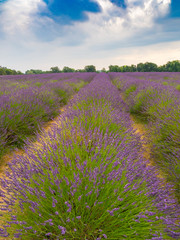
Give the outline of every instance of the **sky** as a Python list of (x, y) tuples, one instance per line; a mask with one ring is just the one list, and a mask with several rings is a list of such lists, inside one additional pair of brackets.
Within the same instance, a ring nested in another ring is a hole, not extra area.
[(109, 65), (127, 65), (136, 64), (142, 62), (152, 62), (161, 65), (173, 60), (180, 60), (180, 0), (0, 0), (0, 66), (8, 67), (13, 69), (20, 70), (24, 72), (29, 69), (34, 69), (49, 70), (52, 66), (57, 66), (61, 69), (65, 66), (80, 69), (87, 65), (95, 65), (97, 69), (108, 68)]

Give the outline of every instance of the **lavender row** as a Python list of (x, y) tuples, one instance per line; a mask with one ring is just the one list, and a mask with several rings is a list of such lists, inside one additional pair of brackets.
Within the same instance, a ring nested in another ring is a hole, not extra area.
[(163, 72), (159, 73), (151, 72), (153, 73), (143, 74), (144, 73), (135, 74), (135, 78), (136, 77), (146, 80), (154, 81), (166, 86), (170, 86), (174, 88), (179, 91), (180, 91), (180, 78), (179, 73), (175, 72)]
[(95, 74), (77, 74), (51, 74), (20, 76), (4, 76), (0, 78), (0, 152), (0, 157), (7, 152), (7, 149), (11, 147), (21, 147), (25, 143), (26, 139), (38, 130), (39, 126), (58, 115), (60, 107), (67, 103), (68, 99), (74, 94), (79, 91), (79, 89), (89, 83)]
[(146, 163), (140, 152), (141, 146), (139, 137), (134, 135), (129, 114), (125, 112), (126, 107), (116, 87), (112, 85), (107, 74), (98, 74), (89, 85), (80, 90), (78, 95), (70, 101), (65, 112), (59, 118), (53, 128), (38, 139), (40, 148), (35, 146), (26, 150), (26, 156), (16, 156), (10, 165), (11, 173), (7, 173), (7, 178), (1, 180), (3, 189), (1, 195), (3, 199), (2, 218), (6, 219), (4, 226), (0, 230), (2, 237), (7, 237), (25, 239), (97, 239), (179, 239), (177, 219), (179, 215), (177, 204), (171, 195), (171, 185), (163, 184), (157, 177), (156, 169)]
[[(180, 202), (180, 92), (173, 86), (173, 82), (180, 82), (180, 76), (176, 73), (158, 73), (155, 80), (155, 73), (150, 73), (142, 75), (143, 74), (115, 74), (114, 72), (111, 76), (115, 85), (119, 86), (120, 91), (124, 95), (125, 101), (128, 104), (130, 113), (134, 115), (136, 119), (140, 121), (146, 125), (149, 132), (149, 136), (151, 147), (151, 156), (159, 165), (166, 175), (168, 180), (172, 182), (175, 186), (177, 197)], [(171, 85), (163, 84), (165, 77), (170, 79)]]

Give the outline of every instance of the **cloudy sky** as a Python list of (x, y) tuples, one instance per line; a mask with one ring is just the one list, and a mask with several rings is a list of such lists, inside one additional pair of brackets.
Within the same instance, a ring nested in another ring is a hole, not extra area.
[(95, 65), (97, 69), (108, 68), (109, 65), (116, 65), (135, 64), (142, 62), (151, 61), (159, 65), (164, 64), (168, 61), (180, 59), (180, 0), (0, 0), (0, 66), (4, 66), (23, 71), (31, 68), (36, 69), (48, 70), (53, 66), (57, 66), (61, 69), (65, 66), (72, 67), (78, 69), (91, 64)]

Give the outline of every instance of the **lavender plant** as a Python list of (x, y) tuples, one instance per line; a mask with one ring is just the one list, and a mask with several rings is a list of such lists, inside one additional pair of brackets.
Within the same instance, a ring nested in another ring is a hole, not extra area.
[(81, 90), (69, 103), (67, 109), (51, 130), (42, 137), (38, 136), (41, 148), (32, 147), (28, 149), (25, 156), (15, 157), (10, 166), (11, 172), (7, 174), (7, 178), (1, 180), (3, 189), (0, 194), (4, 199), (4, 204), (1, 208), (4, 212), (3, 217), (5, 222), (1, 230), (1, 236), (6, 237), (25, 239), (124, 239), (178, 239), (178, 208), (170, 192), (171, 186), (167, 184), (163, 186), (161, 180), (156, 177), (156, 169), (145, 162), (139, 151), (141, 146), (138, 136), (134, 137), (129, 116), (124, 110), (126, 109), (117, 89), (112, 85), (107, 75), (99, 74), (91, 83)]
[(0, 158), (12, 147), (22, 147), (26, 141), (27, 137), (33, 136), (38, 130), (41, 125), (56, 116), (60, 113), (59, 108), (68, 102), (68, 99), (91, 80), (94, 75), (93, 73), (82, 73), (84, 74), (76, 73), (71, 74), (50, 74), (19, 76), (4, 76), (0, 78), (0, 152)]
[[(167, 180), (173, 183), (175, 187), (177, 197), (180, 202), (180, 156), (179, 148), (180, 150), (180, 126), (179, 122), (180, 110), (180, 93), (174, 88), (175, 82), (177, 83), (179, 81), (178, 74), (174, 74), (173, 73), (169, 74), (169, 80), (168, 84), (164, 85), (164, 73), (155, 75), (154, 73), (143, 74), (145, 79), (139, 79), (140, 75), (138, 72), (137, 77), (135, 74), (124, 76), (123, 74), (124, 79), (122, 79), (122, 75), (120, 73), (120, 80), (122, 87), (122, 92), (126, 93), (128, 91), (133, 87), (131, 86), (137, 86), (135, 90), (131, 92), (125, 100), (128, 104), (130, 113), (134, 115), (137, 119), (144, 123), (148, 123), (149, 135), (150, 142), (151, 146), (152, 156), (156, 162), (167, 176)], [(117, 78), (115, 83), (118, 82), (117, 75), (116, 73), (113, 78)], [(154, 81), (156, 75), (157, 79)], [(172, 78), (175, 75), (175, 79)], [(173, 84), (169, 81), (171, 80)]]

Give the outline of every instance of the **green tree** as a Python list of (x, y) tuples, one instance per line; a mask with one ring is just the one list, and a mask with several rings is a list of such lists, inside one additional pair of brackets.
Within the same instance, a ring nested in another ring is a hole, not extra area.
[(144, 64), (143, 63), (139, 63), (138, 65), (137, 63), (137, 71), (140, 72), (144, 72)]
[(65, 66), (64, 66), (63, 70), (61, 71), (65, 73), (70, 72), (75, 72), (75, 69)]
[(32, 70), (28, 70), (24, 73), (27, 74), (33, 74), (33, 71)]
[(84, 67), (85, 72), (96, 72), (96, 67), (93, 65), (88, 65)]
[(9, 75), (14, 75), (14, 71), (10, 69), (5, 68), (6, 74)]
[(85, 72), (85, 70), (83, 69), (79, 69), (75, 70), (75, 72)]
[(17, 75), (23, 75), (23, 73), (22, 72), (18, 70), (17, 73)]
[(145, 63), (141, 63), (137, 64), (137, 71), (140, 72), (157, 72), (158, 71), (158, 67), (155, 63), (147, 62)]
[(0, 75), (6, 75), (6, 72), (4, 68), (0, 66)]
[(105, 72), (106, 74), (106, 69), (104, 68), (102, 68), (101, 72)]
[(56, 67), (51, 67), (51, 72), (54, 73), (60, 73), (61, 72), (58, 66), (54, 66)]
[(154, 63), (150, 62), (146, 62), (144, 65), (144, 72), (157, 72), (158, 70), (158, 66)]
[(121, 72), (121, 68), (117, 65), (110, 65), (109, 68), (109, 72)]
[(173, 61), (169, 61), (165, 66), (165, 71), (170, 72), (180, 72), (180, 61), (179, 60), (175, 60)]

